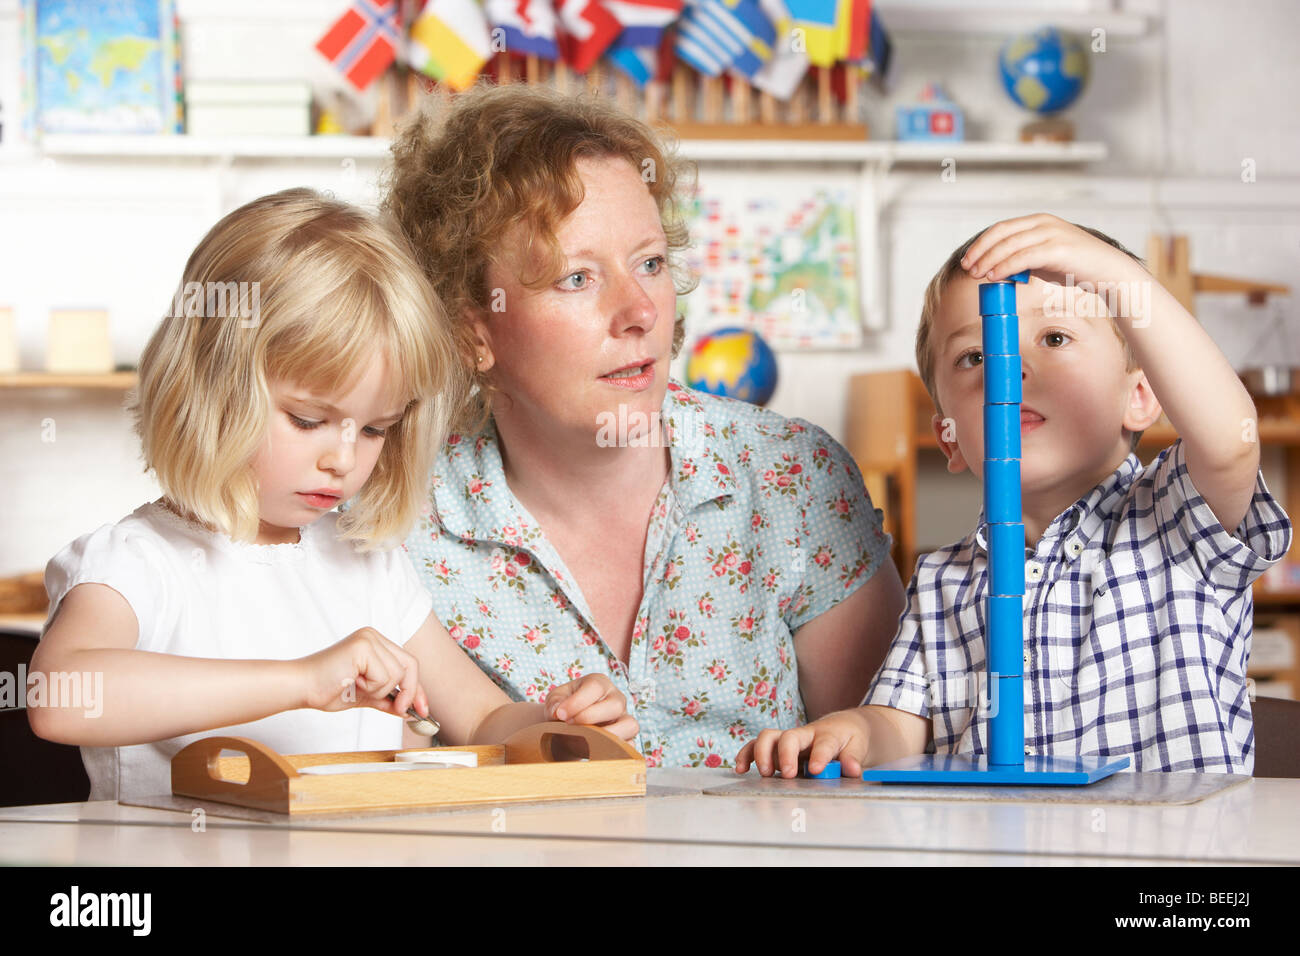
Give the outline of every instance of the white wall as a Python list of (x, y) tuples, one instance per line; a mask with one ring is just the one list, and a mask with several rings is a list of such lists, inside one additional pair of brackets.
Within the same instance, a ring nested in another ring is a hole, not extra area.
[[(916, 315), (924, 282), (957, 243), (997, 218), (1043, 209), (1104, 229), (1142, 254), (1152, 228), (1190, 234), (1194, 269), (1294, 282), (1300, 242), (1300, 128), (1290, 96), (1300, 85), (1300, 62), (1286, 45), (1294, 35), (1293, 4), (1280, 0), (1179, 0), (1165, 4), (1149, 1), (1125, 6), (1157, 13), (1153, 28), (1135, 40), (1111, 39), (1074, 114), (1081, 139), (1104, 139), (1111, 157), (1094, 169), (1064, 172), (958, 170), (957, 182), (941, 183), (937, 169), (896, 172), (886, 180), (880, 233), (887, 326), (856, 352), (783, 353), (775, 410), (812, 419), (842, 437), (847, 378), (856, 372), (911, 366)], [(41, 367), (48, 309), (73, 304), (110, 310), (116, 359), (132, 363), (171, 296), (190, 248), (220, 214), (255, 196), (293, 185), (313, 185), (362, 202), (374, 202), (375, 160), (263, 161), (45, 159), (0, 151), (0, 305), (16, 308), (24, 365)], [(102, 523), (115, 520), (157, 492), (139, 470), (137, 450), (117, 394), (2, 390), (0, 405), (0, 576), (38, 568), (66, 541)], [(910, 34), (896, 36), (900, 70), (894, 97), (864, 107), (877, 138), (892, 136), (892, 104), (911, 98), (927, 79), (942, 80), (967, 112), (971, 137), (1012, 139), (1023, 118), (1006, 99), (993, 72), (998, 38)], [(336, 5), (274, 4), (229, 4), (221, 28), (188, 52), (191, 67), (211, 76), (226, 63), (251, 71), (312, 70), (310, 46)], [(921, 514), (921, 540), (938, 544), (964, 534), (978, 507), (978, 487), (964, 477), (961, 494), (936, 465), (922, 476), (922, 493), (933, 487), (947, 508)], [(1237, 304), (1201, 297), (1201, 317), (1233, 361), (1242, 360), (1253, 326)], [(0, 87), (8, 144), (17, 121), (15, 0), (0, 0)], [(283, 21), (249, 28), (237, 19), (263, 7), (286, 11)], [(1241, 161), (1255, 159), (1257, 182), (1241, 183)], [(730, 166), (702, 163), (701, 177), (729, 175)], [(197, 17), (215, 9), (212, 3), (182, 3)], [(1276, 462), (1267, 462), (1266, 478), (1277, 485)], [(269, 35), (277, 39), (259, 54), (255, 46)], [(792, 186), (809, 174), (791, 171)]]

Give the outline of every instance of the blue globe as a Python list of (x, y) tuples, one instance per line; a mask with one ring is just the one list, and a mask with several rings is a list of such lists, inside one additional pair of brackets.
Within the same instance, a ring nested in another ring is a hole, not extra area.
[(700, 338), (694, 345), (687, 366), (687, 384), (693, 389), (724, 397), (742, 400), (764, 406), (774, 393), (777, 382), (777, 367), (775, 354), (758, 334), (746, 329), (730, 327), (717, 330)]
[(999, 66), (1003, 85), (1010, 98), (1021, 107), (1038, 114), (1052, 114), (1067, 108), (1075, 101), (1085, 87), (1089, 74), (1089, 57), (1083, 42), (1077, 37), (1051, 27), (1043, 27), (1032, 33), (1016, 37), (1007, 42), (999, 56)]

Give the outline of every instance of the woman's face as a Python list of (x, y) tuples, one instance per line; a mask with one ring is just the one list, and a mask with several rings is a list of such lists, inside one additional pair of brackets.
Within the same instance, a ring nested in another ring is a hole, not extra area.
[(663, 402), (672, 347), (676, 292), (667, 264), (667, 242), (653, 197), (632, 164), (621, 158), (582, 159), (575, 164), (585, 190), (583, 202), (562, 222), (556, 233), (566, 264), (545, 288), (525, 289), (518, 277), (536, 272), (522, 268), (525, 242), (521, 226), (511, 233), (503, 265), (488, 269), (489, 309), (477, 325), (482, 342), (480, 368), (488, 373), (500, 394), (493, 405), (497, 420), (547, 433), (567, 432), (594, 440), (609, 416), (628, 423), (616, 433), (636, 438)]

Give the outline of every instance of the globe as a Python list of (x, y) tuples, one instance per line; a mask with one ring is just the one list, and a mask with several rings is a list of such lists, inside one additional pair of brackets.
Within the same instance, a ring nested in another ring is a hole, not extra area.
[(1065, 109), (1075, 101), (1085, 87), (1089, 73), (1089, 57), (1083, 42), (1077, 37), (1051, 27), (1043, 27), (1032, 33), (1016, 37), (1007, 42), (999, 56), (1000, 73), (1005, 90), (1013, 101), (1023, 108), (1038, 114), (1051, 114)]
[(759, 405), (766, 405), (775, 390), (778, 376), (775, 353), (755, 332), (741, 328), (729, 327), (714, 331), (696, 340), (687, 364), (687, 383), (691, 388), (718, 396), (743, 400)]

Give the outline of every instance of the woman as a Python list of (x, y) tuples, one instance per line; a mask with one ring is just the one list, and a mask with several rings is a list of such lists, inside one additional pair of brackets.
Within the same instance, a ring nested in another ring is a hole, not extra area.
[(386, 203), (453, 316), (479, 391), (436, 466), (428, 517), (406, 543), (453, 638), (511, 694), (532, 701), (578, 673), (605, 673), (628, 698), (642, 729), (637, 743), (652, 766), (723, 765), (763, 727), (785, 728), (861, 701), (895, 631), (904, 596), (879, 519), (849, 454), (816, 426), (685, 389), (667, 378), (682, 337), (672, 259), (688, 242), (675, 191), (683, 166), (644, 125), (602, 101), (518, 85), (478, 88), (454, 99), (441, 118), (420, 117), (399, 135)]

